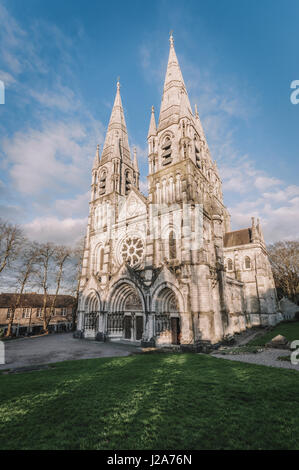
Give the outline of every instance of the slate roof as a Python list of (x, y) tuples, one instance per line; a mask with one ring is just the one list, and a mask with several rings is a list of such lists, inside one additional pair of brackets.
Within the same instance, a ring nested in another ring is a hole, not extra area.
[[(35, 308), (43, 306), (43, 294), (31, 293), (26, 293), (22, 295), (20, 307), (28, 307)], [(57, 308), (73, 306), (75, 305), (76, 299), (69, 295), (58, 295), (56, 299), (55, 306)], [(14, 300), (17, 294), (9, 293), (2, 293), (0, 296), (0, 308), (10, 307), (13, 306)], [(48, 297), (47, 306), (50, 306), (54, 296), (50, 294)]]
[(227, 232), (224, 236), (224, 246), (225, 248), (230, 247), (249, 244), (251, 243), (251, 228), (245, 228), (247, 229), (236, 230), (238, 231)]

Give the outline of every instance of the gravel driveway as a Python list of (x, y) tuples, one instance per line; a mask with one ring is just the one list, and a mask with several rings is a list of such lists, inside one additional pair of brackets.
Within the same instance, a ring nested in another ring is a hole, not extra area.
[(229, 360), (255, 364), (268, 366), (281, 368), (292, 369), (299, 371), (299, 365), (292, 365), (290, 361), (285, 361), (277, 360), (278, 357), (284, 356), (288, 356), (291, 352), (284, 349), (267, 349), (262, 352), (257, 353), (227, 354), (222, 354), (216, 352), (211, 354), (214, 357), (221, 359), (225, 359)]
[(73, 360), (102, 357), (127, 356), (141, 349), (135, 346), (110, 342), (104, 343), (91, 340), (78, 339), (74, 339), (71, 332), (63, 334), (54, 334), (36, 337), (23, 338), (5, 341), (5, 359), (6, 363), (0, 366), (0, 370), (28, 367), (69, 360)]

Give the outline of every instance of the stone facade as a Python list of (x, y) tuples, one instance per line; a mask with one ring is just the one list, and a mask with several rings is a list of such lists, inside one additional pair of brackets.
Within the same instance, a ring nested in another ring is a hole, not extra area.
[(260, 224), (253, 220), (250, 228), (234, 232), (230, 231), (230, 215), (223, 203), (222, 186), (216, 162), (212, 160), (197, 110), (192, 111), (171, 35), (170, 49), (158, 124), (152, 107), (148, 137), (148, 198), (139, 191), (139, 170), (135, 149), (132, 159), (118, 82), (116, 96), (101, 157), (98, 146), (93, 166), (90, 207), (80, 288), (80, 297), (77, 328), (83, 336), (106, 340), (127, 340), (151, 346), (178, 344), (185, 349), (197, 350), (204, 346), (219, 343), (226, 337), (254, 325), (273, 324), (280, 320), (274, 283)]

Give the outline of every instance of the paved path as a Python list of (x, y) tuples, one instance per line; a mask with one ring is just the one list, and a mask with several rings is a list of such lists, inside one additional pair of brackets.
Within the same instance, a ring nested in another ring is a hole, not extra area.
[(127, 356), (142, 349), (135, 346), (111, 342), (105, 343), (99, 342), (92, 340), (74, 339), (71, 332), (63, 334), (53, 334), (44, 336), (15, 339), (10, 341), (5, 341), (5, 357), (6, 363), (0, 366), (0, 370), (28, 367), (69, 360), (73, 360), (102, 357)]
[(233, 346), (232, 347), (238, 346), (242, 346), (247, 344), (251, 341), (257, 337), (265, 335), (266, 329), (262, 329), (259, 327), (254, 327), (249, 329), (248, 329), (238, 335), (235, 335), (235, 342)]
[[(292, 369), (299, 371), (299, 365), (292, 365), (290, 361), (285, 361), (277, 360), (278, 357), (282, 356), (286, 356), (290, 354), (290, 351), (277, 349), (267, 349), (262, 352), (258, 353), (253, 353), (233, 354), (220, 354), (220, 352), (215, 352), (211, 354), (212, 356), (220, 359), (224, 359), (249, 363), (268, 366), (281, 368)], [(299, 360), (299, 353), (297, 357)]]

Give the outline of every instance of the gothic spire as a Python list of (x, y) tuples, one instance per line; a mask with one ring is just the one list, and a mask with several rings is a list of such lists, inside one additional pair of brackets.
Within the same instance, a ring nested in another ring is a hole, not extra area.
[(102, 158), (108, 156), (110, 157), (117, 156), (121, 153), (121, 156), (127, 158), (131, 161), (127, 129), (124, 114), (120, 92), (120, 84), (117, 80), (117, 89), (114, 103), (106, 135), (102, 156)]
[(180, 114), (181, 99), (184, 99), (184, 106), (190, 109), (191, 115), (192, 113), (190, 104), (187, 92), (182, 74), (176, 54), (174, 46), (174, 40), (171, 32), (170, 39), (170, 47), (168, 63), (165, 77), (163, 94), (160, 111), (159, 124), (159, 131), (173, 122), (177, 122)]
[(149, 138), (153, 136), (156, 136), (157, 132), (155, 118), (155, 114), (154, 106), (152, 106), (151, 112), (151, 116), (149, 129), (147, 138)]

